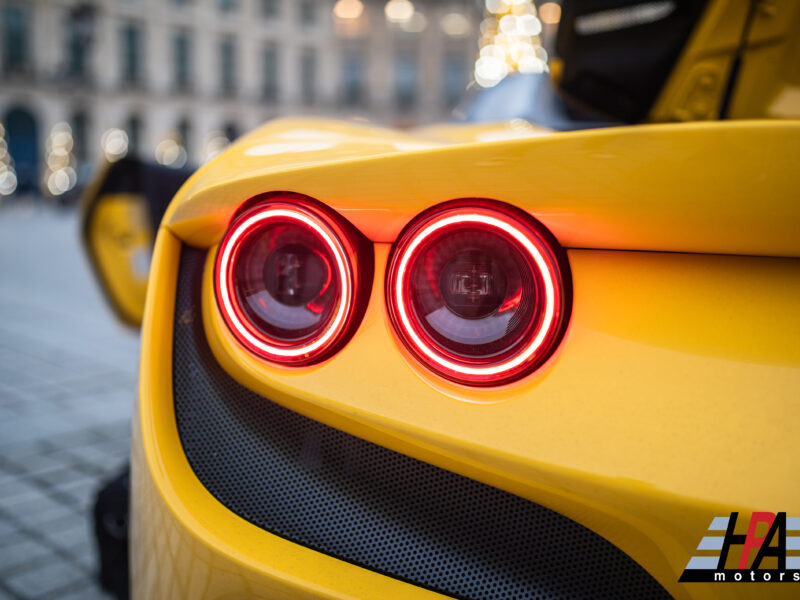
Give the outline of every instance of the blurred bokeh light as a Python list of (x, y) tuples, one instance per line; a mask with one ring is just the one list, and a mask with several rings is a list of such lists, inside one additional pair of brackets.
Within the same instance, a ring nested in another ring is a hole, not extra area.
[(542, 73), (548, 70), (548, 55), (542, 44), (542, 23), (532, 0), (485, 0), (485, 9), (486, 15), (480, 25), (481, 34), (479, 55), (475, 63), (474, 76), (476, 83), (483, 87), (493, 87), (511, 73)]
[[(0, 0), (0, 124), (0, 196), (59, 198), (59, 203), (74, 202), (98, 163), (132, 157), (173, 167), (195, 167), (213, 158), (240, 135), (275, 117), (316, 116), (353, 120), (406, 128), (446, 121), (476, 82), (490, 86), (510, 72), (543, 70), (544, 55), (534, 49), (538, 20), (530, 2), (491, 3), (474, 0), (77, 0), (69, 2)], [(495, 23), (495, 31), (487, 32), (483, 18)]]

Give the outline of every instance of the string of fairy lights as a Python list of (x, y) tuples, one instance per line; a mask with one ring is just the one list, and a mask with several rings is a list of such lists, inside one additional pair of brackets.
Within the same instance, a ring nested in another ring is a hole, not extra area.
[(542, 73), (548, 70), (548, 57), (541, 40), (542, 24), (535, 5), (531, 0), (485, 0), (485, 17), (480, 26), (479, 55), (475, 63), (474, 76), (476, 83), (483, 87), (493, 87), (511, 73), (515, 72), (528, 73)]

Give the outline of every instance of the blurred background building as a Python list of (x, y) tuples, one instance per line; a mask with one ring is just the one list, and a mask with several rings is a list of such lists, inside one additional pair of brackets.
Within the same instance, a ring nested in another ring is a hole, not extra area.
[(409, 126), (446, 118), (470, 81), (483, 5), (472, 0), (277, 0), (0, 0), (0, 115), (5, 152), (13, 156), (17, 193), (42, 190), (55, 196), (73, 187), (103, 152), (110, 160), (126, 154), (177, 166), (202, 163), (222, 149), (229, 140), (273, 117), (301, 114), (359, 118), (392, 125)]
[[(547, 55), (539, 43), (543, 25), (531, 0), (0, 0), (0, 197), (14, 193), (61, 196), (87, 180), (95, 163), (102, 156), (112, 161), (128, 154), (175, 167), (201, 164), (221, 151), (230, 140), (273, 117), (294, 115), (316, 115), (364, 120), (393, 126), (408, 127), (448, 119), (469, 85), (492, 86), (512, 71), (535, 72), (546, 70)], [(550, 1), (541, 7), (545, 31), (558, 5)]]

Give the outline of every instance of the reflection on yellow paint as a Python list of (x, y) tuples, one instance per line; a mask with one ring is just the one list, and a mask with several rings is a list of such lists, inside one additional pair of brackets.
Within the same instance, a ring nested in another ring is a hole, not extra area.
[(146, 294), (153, 235), (146, 204), (141, 196), (132, 194), (115, 194), (101, 197), (96, 204), (88, 228), (88, 242), (104, 287), (112, 303), (126, 322), (137, 325), (141, 322)]

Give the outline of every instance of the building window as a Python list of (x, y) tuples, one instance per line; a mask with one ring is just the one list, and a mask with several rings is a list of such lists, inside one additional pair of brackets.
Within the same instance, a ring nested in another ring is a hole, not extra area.
[(141, 130), (142, 128), (140, 116), (136, 115), (131, 115), (125, 124), (125, 128), (128, 138), (128, 155), (134, 157), (139, 156), (141, 151)]
[(70, 77), (82, 81), (87, 79), (88, 71), (88, 56), (94, 28), (94, 9), (88, 6), (80, 6), (70, 12), (67, 23), (67, 72)]
[(220, 78), (220, 90), (225, 95), (231, 95), (235, 94), (236, 88), (236, 51), (235, 40), (230, 36), (222, 39), (219, 46)]
[(417, 91), (418, 65), (416, 57), (411, 52), (399, 53), (395, 60), (395, 67), (394, 71), (395, 83), (395, 102), (398, 108), (403, 111), (407, 111), (413, 108), (417, 100)]
[(191, 89), (192, 53), (192, 41), (188, 32), (184, 31), (178, 31), (173, 38), (173, 60), (174, 82), (175, 89), (179, 91), (187, 91)]
[(351, 51), (346, 53), (343, 63), (343, 103), (348, 106), (358, 106), (363, 104), (365, 100), (365, 87), (366, 73), (365, 62), (363, 53), (359, 51)]
[(84, 163), (90, 159), (90, 155), (87, 141), (88, 137), (87, 131), (88, 127), (88, 120), (85, 111), (81, 110), (73, 114), (71, 121), (71, 126), (73, 134), (74, 154), (79, 164)]
[(264, 47), (263, 54), (263, 95), (264, 99), (275, 102), (278, 98), (279, 90), (279, 68), (278, 64), (279, 58), (279, 49), (277, 44), (273, 43), (269, 43)]
[(179, 139), (179, 145), (182, 146), (186, 153), (188, 159), (191, 142), (191, 138), (192, 128), (189, 119), (184, 117), (178, 122), (177, 131)]
[(3, 124), (6, 134), (5, 138), (8, 145), (8, 152), (14, 159), (17, 182), (16, 191), (21, 194), (34, 193), (40, 188), (39, 169), (41, 158), (39, 151), (39, 128), (37, 120), (27, 107), (15, 106), (8, 111), (3, 118)]
[(304, 104), (313, 104), (316, 99), (316, 82), (317, 60), (316, 52), (313, 49), (307, 48), (302, 51), (300, 64), (301, 76), (301, 97)]
[(225, 12), (231, 12), (237, 9), (238, 5), (238, 0), (217, 0), (217, 5), (220, 11)]
[(300, 15), (300, 21), (303, 26), (312, 26), (316, 23), (317, 17), (317, 8), (315, 0), (301, 0), (299, 5)]
[(24, 71), (29, 68), (29, 15), (27, 10), (17, 6), (6, 6), (2, 8), (3, 54), (3, 68), (6, 73)]
[(122, 26), (121, 33), (121, 50), (122, 80), (124, 83), (133, 85), (141, 83), (142, 41), (141, 28), (134, 24), (129, 23)]
[(264, 18), (272, 19), (278, 17), (279, 11), (279, 0), (261, 0), (261, 13)]
[(444, 103), (447, 108), (454, 108), (461, 101), (466, 84), (466, 69), (465, 62), (461, 55), (449, 55), (445, 57), (443, 79), (442, 77), (443, 87)]
[(233, 122), (228, 122), (223, 126), (223, 130), (226, 138), (231, 142), (237, 139), (239, 135), (238, 130), (238, 126)]

